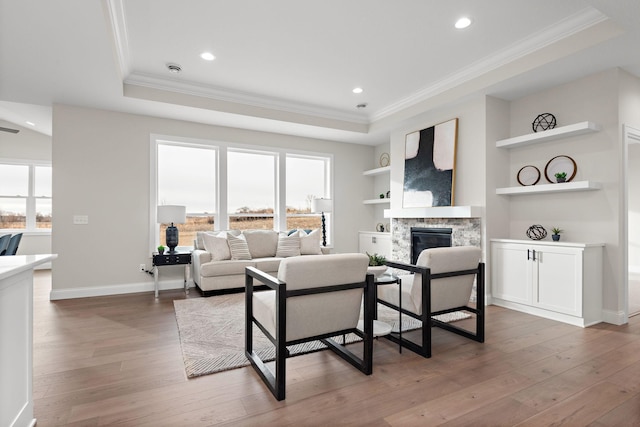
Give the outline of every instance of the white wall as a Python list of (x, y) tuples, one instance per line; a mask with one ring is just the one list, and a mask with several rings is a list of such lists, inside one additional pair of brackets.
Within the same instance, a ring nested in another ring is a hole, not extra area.
[[(53, 218), (53, 251), (59, 255), (53, 270), (53, 293), (60, 297), (106, 293), (118, 293), (151, 288), (152, 278), (136, 270), (140, 263), (150, 264), (149, 236), (150, 134), (173, 135), (182, 137), (328, 153), (334, 155), (334, 246), (336, 252), (357, 251), (362, 218), (368, 215), (362, 202), (363, 197), (370, 185), (361, 172), (370, 168), (374, 147), (205, 125), (180, 121), (60, 105), (55, 105), (53, 112), (53, 196), (55, 200)], [(89, 225), (73, 225), (73, 215), (89, 215)]]
[[(0, 159), (21, 160), (38, 160), (50, 162), (52, 157), (51, 142), (51, 137), (21, 126), (15, 124), (0, 120), (0, 126), (21, 130), (16, 134), (4, 132), (0, 132)], [(51, 238), (51, 233), (48, 231), (41, 231), (37, 232), (24, 232), (16, 254), (21, 255), (51, 253), (52, 249)], [(49, 268), (50, 264), (48, 263), (37, 268)]]

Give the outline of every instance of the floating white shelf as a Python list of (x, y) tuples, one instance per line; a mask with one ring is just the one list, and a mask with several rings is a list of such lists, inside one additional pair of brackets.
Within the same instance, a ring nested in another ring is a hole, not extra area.
[(520, 147), (532, 144), (550, 141), (573, 136), (599, 131), (602, 128), (597, 124), (590, 121), (586, 121), (535, 133), (499, 140), (495, 143), (497, 148), (511, 148)]
[(363, 200), (363, 204), (390, 204), (390, 198), (380, 198), (376, 199), (373, 199)]
[(363, 175), (368, 176), (372, 176), (379, 175), (390, 172), (391, 168), (390, 166), (385, 166), (387, 167), (381, 167), (364, 171), (363, 170)]
[(535, 194), (546, 193), (563, 192), (586, 191), (597, 190), (602, 188), (602, 183), (590, 181), (579, 181), (575, 182), (549, 184), (526, 186), (499, 188), (496, 189), (496, 194), (501, 195), (514, 195)]

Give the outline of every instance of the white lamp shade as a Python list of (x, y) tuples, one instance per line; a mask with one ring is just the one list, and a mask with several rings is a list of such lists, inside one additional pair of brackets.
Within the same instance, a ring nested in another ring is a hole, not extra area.
[(162, 224), (177, 223), (186, 223), (186, 206), (170, 205), (163, 205), (157, 207), (157, 222)]
[(332, 200), (330, 199), (312, 199), (311, 209), (313, 213), (330, 212), (332, 211)]

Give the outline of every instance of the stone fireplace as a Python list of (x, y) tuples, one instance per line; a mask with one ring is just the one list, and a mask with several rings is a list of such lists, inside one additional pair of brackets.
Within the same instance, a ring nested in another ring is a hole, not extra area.
[(468, 245), (481, 247), (481, 218), (477, 217), (471, 218), (393, 218), (391, 223), (392, 255), (392, 259), (400, 262), (411, 263), (411, 251), (412, 247), (411, 228), (417, 228), (444, 229), (451, 229), (451, 246), (459, 246)]

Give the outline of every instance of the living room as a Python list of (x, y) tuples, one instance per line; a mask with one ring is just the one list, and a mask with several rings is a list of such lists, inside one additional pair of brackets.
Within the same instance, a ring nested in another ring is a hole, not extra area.
[[(314, 135), (284, 134), (271, 122), (269, 130), (248, 125), (213, 124), (200, 118), (206, 115), (192, 104), (172, 118), (155, 113), (158, 102), (150, 101), (147, 113), (116, 111), (79, 101), (53, 99), (51, 136), (2, 117), (1, 126), (21, 129), (17, 135), (0, 133), (1, 158), (50, 161), (53, 166), (53, 221), (49, 244), (47, 232), (25, 235), (21, 253), (49, 252), (59, 254), (51, 270), (51, 282), (45, 296), (62, 304), (46, 301), (53, 307), (64, 307), (68, 300), (97, 297), (129, 295), (139, 303), (142, 290), (152, 303), (153, 278), (138, 271), (139, 264), (151, 265), (151, 255), (158, 238), (158, 226), (151, 220), (155, 207), (150, 196), (154, 184), (152, 151), (153, 137), (159, 135), (200, 142), (250, 148), (326, 154), (332, 156), (333, 208), (329, 238), (333, 252), (358, 252), (358, 230), (374, 231), (377, 223), (393, 223), (383, 209), (402, 210), (403, 170), (405, 140), (407, 133), (458, 118), (455, 181), (455, 206), (478, 208), (484, 261), (491, 264), (490, 239), (527, 239), (525, 232), (533, 224), (564, 229), (563, 241), (603, 243), (602, 321), (614, 326), (628, 322), (629, 270), (640, 266), (637, 241), (631, 237), (639, 226), (637, 197), (630, 190), (638, 181), (638, 144), (626, 146), (623, 125), (640, 127), (640, 78), (626, 69), (624, 63), (573, 75), (563, 74), (567, 63), (589, 61), (559, 43), (546, 49), (547, 58), (510, 64), (518, 70), (504, 71), (479, 77), (464, 84), (472, 87), (463, 93), (452, 89), (366, 126), (373, 135), (384, 126), (383, 138), (364, 144)], [(592, 191), (515, 196), (496, 195), (496, 189), (517, 186), (518, 169), (528, 164), (543, 169), (547, 161), (557, 155), (569, 155), (578, 163), (576, 180), (602, 183), (602, 188)], [(586, 121), (597, 122), (600, 131), (558, 142), (509, 150), (496, 148), (496, 141), (531, 133), (531, 123), (539, 113), (553, 112), (560, 127)], [(388, 206), (371, 206), (361, 203), (382, 191), (362, 172), (379, 166), (379, 157), (388, 152), (391, 164), (388, 189), (392, 196)], [(156, 95), (120, 81), (111, 87), (114, 93), (128, 92), (127, 103), (145, 103)], [(163, 298), (175, 298), (182, 282), (179, 267), (162, 278)], [(14, 81), (3, 78), (2, 101), (29, 103), (29, 94), (18, 97), (5, 85)], [(591, 44), (609, 30), (595, 24), (596, 29), (573, 35)], [(538, 74), (536, 85), (520, 89), (519, 75)], [(390, 348), (376, 344), (382, 362), (394, 359)], [(499, 83), (500, 73), (508, 83), (503, 91), (488, 90)], [(88, 224), (74, 224), (72, 219), (79, 215), (88, 217)], [(325, 135), (357, 132), (329, 128)], [(89, 15), (102, 11), (93, 6), (84, 11)], [(111, 50), (101, 37), (98, 45)], [(604, 21), (599, 25), (612, 26), (612, 22)], [(177, 103), (195, 102), (179, 98)], [(314, 362), (327, 361), (320, 355)], [(414, 368), (421, 366), (411, 358)]]

